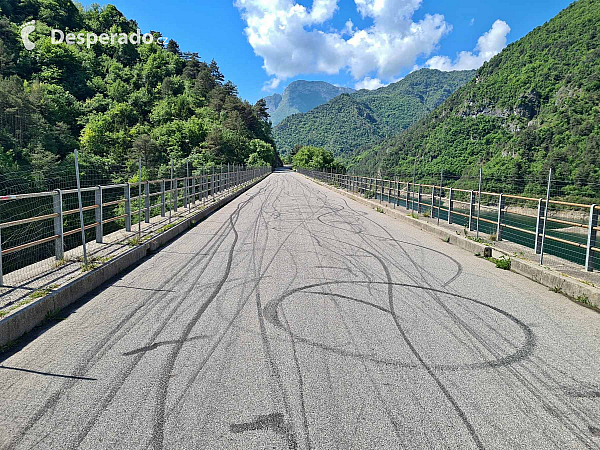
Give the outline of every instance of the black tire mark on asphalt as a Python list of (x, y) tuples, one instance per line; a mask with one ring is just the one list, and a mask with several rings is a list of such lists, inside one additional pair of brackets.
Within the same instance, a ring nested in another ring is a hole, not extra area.
[(284, 415), (280, 413), (274, 413), (266, 415), (258, 415), (255, 420), (245, 423), (236, 423), (230, 425), (230, 431), (233, 433), (240, 433), (257, 430), (270, 430), (285, 437), (289, 436), (290, 430), (290, 426), (285, 422)]
[[(168, 417), (173, 413), (180, 403), (185, 393), (195, 381), (201, 371), (226, 334), (233, 325), (239, 314), (242, 308), (239, 308), (235, 315), (231, 319), (228, 323), (221, 336), (213, 345), (208, 353), (195, 370), (193, 374), (188, 381), (179, 398), (178, 398), (170, 412)], [(283, 241), (267, 265), (262, 273), (263, 277), (266, 274), (281, 249), (294, 232), (301, 224), (298, 224), (295, 228), (290, 231), (288, 235)], [(253, 288), (248, 295), (246, 301), (248, 300), (259, 284), (262, 276), (257, 278)], [(265, 202), (263, 200), (263, 207)]]
[[(110, 388), (98, 407), (90, 414), (90, 418), (77, 436), (76, 446), (79, 446), (93, 427), (100, 416), (112, 401), (117, 393), (143, 357), (145, 353), (141, 353), (134, 356), (123, 371), (122, 370), (117, 380)], [(225, 241), (226, 235), (224, 235), (210, 247), (214, 249), (205, 266), (195, 278), (194, 281), (188, 289), (179, 296), (179, 299), (171, 310), (163, 319), (159, 327), (152, 334), (149, 340), (149, 345), (154, 342), (186, 299), (188, 294), (192, 291), (208, 265), (217, 252), (223, 242)], [(252, 198), (238, 204), (236, 209), (229, 217), (225, 224), (230, 224), (232, 220), (233, 216), (239, 215), (239, 211), (245, 207)], [(194, 269), (194, 267), (190, 267), (188, 272)], [(179, 340), (186, 340), (186, 337)], [(151, 295), (156, 295), (156, 292)], [(182, 346), (184, 344), (177, 344)]]
[[(579, 431), (576, 423), (568, 418), (565, 414), (559, 412), (558, 408), (551, 405), (545, 395), (537, 386), (540, 385), (550, 388), (544, 380), (527, 367), (523, 368), (534, 378), (535, 383), (530, 382), (519, 372), (515, 365), (506, 368), (538, 402), (542, 404), (547, 411), (553, 411), (553, 415), (558, 418), (573, 435), (584, 444), (588, 446), (592, 443), (586, 435)], [(498, 353), (490, 346), (479, 335), (475, 333), (468, 327), (464, 327), (481, 345), (493, 355), (497, 357)], [(584, 423), (590, 414), (581, 413), (570, 403), (571, 411), (576, 416)], [(542, 360), (543, 365), (535, 364), (538, 369), (541, 373), (545, 374), (544, 366), (548, 364)], [(372, 220), (368, 218), (366, 219), (374, 223), (387, 233), (391, 238), (391, 234), (383, 227)], [(489, 329), (496, 333), (496, 335), (503, 337), (493, 326), (487, 325)], [(499, 379), (501, 383), (508, 385), (503, 377), (499, 375)], [(453, 279), (445, 283), (444, 287), (457, 278), (458, 273)], [(462, 320), (452, 315), (455, 320), (462, 324)], [(407, 253), (407, 257), (418, 267), (411, 257)], [(351, 210), (356, 211), (349, 207), (348, 202), (344, 199), (342, 199)], [(424, 283), (430, 286), (432, 285), (423, 278)], [(475, 316), (480, 318), (475, 311), (471, 311)], [(600, 448), (600, 446), (593, 443), (594, 447)], [(560, 445), (559, 441), (555, 441), (556, 445)], [(457, 339), (458, 337), (452, 333)], [(503, 339), (507, 342), (509, 340)], [(438, 303), (441, 302), (437, 299)]]
[[(288, 449), (293, 450), (298, 449), (298, 443), (292, 420), (293, 420), (290, 401), (287, 394), (278, 365), (271, 346), (265, 324), (263, 313), (262, 302), (260, 292), (260, 284), (258, 283), (255, 289), (255, 297), (261, 340), (265, 357), (270, 370), (270, 377), (275, 380), (279, 390), (287, 417), (288, 422), (284, 428)], [(264, 242), (268, 242), (269, 228), (264, 212), (264, 203), (263, 203), (256, 218), (255, 227), (253, 231), (253, 248), (252, 255), (254, 275), (256, 276), (261, 273), (266, 246), (263, 246), (257, 262), (256, 247), (260, 230), (261, 218), (265, 228)], [(280, 246), (274, 256), (275, 258), (284, 246)], [(285, 241), (293, 234), (293, 230), (287, 237)], [(281, 217), (280, 213), (276, 213), (276, 218)]]
[[(392, 282), (391, 285), (401, 287), (417, 289), (424, 291), (429, 290), (442, 294), (468, 301), (490, 309), (504, 316), (518, 326), (524, 334), (524, 342), (514, 353), (492, 361), (468, 364), (435, 364), (430, 367), (434, 369), (444, 371), (476, 370), (497, 367), (503, 367), (517, 363), (531, 356), (535, 348), (535, 336), (531, 328), (511, 314), (489, 304), (451, 292), (422, 286), (403, 283)], [(294, 294), (304, 291), (320, 295), (330, 295), (341, 299), (353, 301), (372, 307), (387, 314), (391, 313), (389, 309), (363, 300), (339, 294), (314, 291), (308, 291), (313, 288), (330, 285), (354, 284), (363, 286), (369, 283), (383, 286), (389, 284), (385, 282), (351, 281), (328, 281), (326, 282), (316, 283), (296, 288), (275, 299), (271, 300), (264, 308), (265, 316), (274, 326), (289, 332), (278, 317), (278, 308), (283, 301)], [(365, 358), (378, 363), (409, 368), (413, 368), (417, 366), (390, 359), (383, 359), (362, 353), (350, 352), (336, 347), (323, 344), (295, 335), (296, 339), (310, 345), (347, 356), (358, 358)]]
[(395, 312), (393, 292), (392, 279), (389, 269), (383, 260), (373, 253), (372, 254), (380, 263), (385, 271), (388, 282), (388, 297), (391, 315), (403, 339), (413, 354), (418, 360), (438, 386), (449, 402), (451, 403), (459, 417), (467, 429), (474, 442), (479, 449), (483, 449), (484, 447), (476, 431), (463, 410), (429, 364), (423, 358), (405, 332)]
[[(155, 349), (161, 346), (177, 344), (181, 342), (178, 340), (172, 340), (168, 341), (156, 342), (150, 345), (133, 350), (123, 353), (123, 356), (129, 356), (154, 350)], [(189, 342), (202, 339), (207, 339), (213, 337), (209, 335), (199, 335), (188, 338), (185, 342)]]
[[(458, 325), (476, 340), (479, 344), (493, 355), (497, 356), (498, 353), (477, 333), (460, 317), (459, 317), (445, 305), (434, 291), (426, 291), (426, 294), (432, 298), (452, 319), (456, 325)], [(410, 261), (421, 276), (419, 277), (426, 286), (433, 287), (433, 285), (423, 276), (423, 272), (427, 272), (423, 267), (418, 264), (397, 239), (395, 239), (387, 229), (370, 218), (364, 217), (370, 222), (382, 229), (404, 254), (406, 258)], [(419, 283), (417, 279), (405, 269), (391, 260), (390, 262), (407, 277), (415, 283)], [(462, 265), (452, 258), (447, 257), (457, 264), (458, 270), (456, 274), (441, 287), (445, 287), (457, 278), (462, 272)], [(444, 328), (459, 342), (465, 344), (454, 331), (443, 325)], [(368, 245), (369, 245), (375, 250), (374, 245), (367, 240), (365, 236), (361, 235), (359, 237)], [(337, 238), (336, 242), (359, 248), (346, 242), (341, 241)], [(485, 359), (480, 349), (476, 347), (473, 349)], [(346, 200), (342, 199), (348, 208), (354, 212), (357, 212), (351, 208)], [(381, 258), (386, 257), (382, 253)], [(328, 240), (328, 237), (323, 238)]]
[[(153, 448), (162, 450), (164, 443), (165, 409), (166, 399), (169, 381), (176, 359), (183, 346), (183, 343), (188, 339), (191, 332), (208, 307), (216, 297), (225, 283), (231, 270), (235, 249), (239, 235), (235, 227), (235, 224), (239, 217), (241, 210), (263, 191), (261, 188), (258, 192), (242, 203), (238, 204), (235, 212), (229, 216), (229, 228), (234, 233), (233, 241), (229, 249), (225, 270), (223, 275), (215, 288), (208, 298), (200, 307), (187, 324), (180, 336), (179, 342), (172, 348), (161, 371), (158, 382), (157, 395), (155, 405), (154, 422), (151, 441)], [(193, 286), (183, 295), (184, 299), (193, 290)], [(235, 223), (233, 219), (234, 215), (236, 218)]]
[[(378, 385), (369, 370), (364, 360), (362, 362), (365, 373), (368, 378), (375, 393), (382, 406), (384, 412), (392, 426), (392, 428), (400, 444), (402, 441), (402, 434), (401, 427), (393, 413), (389, 407)], [(322, 248), (322, 244), (320, 242), (311, 231), (306, 222), (304, 222), (304, 226), (311, 239), (313, 246), (315, 255), (321, 266), (322, 264), (320, 254), (316, 247)], [(332, 299), (334, 304), (345, 328), (347, 334), (350, 338), (355, 348), (358, 348), (357, 344), (349, 327), (345, 321), (338, 304), (333, 297)], [(294, 335), (287, 322), (287, 327), (283, 327), (281, 323), (282, 328), (287, 331), (290, 338), (293, 339)], [(304, 190), (305, 195), (305, 199), (311, 210), (309, 199), (306, 196), (306, 190)], [(323, 205), (322, 208), (326, 207), (327, 202), (322, 201)], [(327, 286), (327, 284), (323, 282), (322, 286)], [(275, 314), (277, 314), (277, 307), (275, 310)], [(279, 322), (279, 318), (277, 315), (277, 319)]]
[[(573, 421), (568, 419), (565, 415), (560, 413), (558, 409), (549, 405), (544, 393), (537, 388), (537, 385), (545, 386), (546, 384), (542, 378), (538, 376), (525, 366), (522, 367), (536, 380), (533, 384), (522, 376), (515, 365), (511, 365), (506, 367), (525, 388), (536, 399), (548, 410), (554, 411), (558, 418), (562, 421), (566, 428), (572, 432), (574, 436), (587, 446), (591, 443), (587, 436), (583, 436), (581, 432), (578, 432), (577, 428), (581, 429), (581, 423), (579, 427)], [(472, 336), (476, 338), (484, 348), (486, 348), (493, 356), (498, 354), (494, 349), (487, 345), (485, 341), (482, 341), (480, 337), (468, 330)], [(580, 418), (581, 422), (585, 423), (590, 416), (584, 413), (580, 414), (573, 405), (570, 405), (573, 413)], [(508, 386), (507, 381), (498, 373), (499, 380)], [(487, 326), (498, 335), (502, 336), (495, 328), (488, 324)], [(544, 367), (537, 364), (536, 365), (543, 374), (545, 373)], [(387, 232), (381, 225), (377, 224), (381, 228)], [(542, 364), (546, 365), (546, 361), (542, 361)], [(555, 441), (556, 445), (560, 445), (558, 441)], [(472, 311), (475, 316), (479, 317), (476, 313)], [(529, 414), (529, 411), (523, 411), (524, 413)], [(594, 442), (594, 447), (599, 447)], [(429, 284), (424, 278), (425, 284)], [(346, 199), (342, 200), (347, 204)], [(445, 286), (450, 283), (448, 281)]]
[[(150, 292), (147, 297), (139, 302), (139, 305), (128, 313), (106, 334), (94, 348), (87, 352), (82, 362), (72, 371), (71, 376), (76, 377), (84, 377), (95, 364), (99, 360), (121, 339), (126, 336), (128, 331), (122, 332), (122, 330), (138, 312), (143, 311), (136, 319), (135, 324), (128, 327), (130, 329), (141, 320), (161, 301), (166, 297), (159, 297), (159, 292)], [(21, 442), (29, 430), (51, 411), (53, 411), (61, 397), (76, 384), (76, 379), (65, 381), (62, 387), (52, 394), (27, 422), (23, 428), (12, 438), (6, 448), (14, 448)], [(193, 264), (196, 258), (190, 258), (179, 270), (177, 276), (160, 284), (158, 289), (162, 289), (170, 283), (174, 283), (195, 268)], [(209, 240), (196, 254), (202, 254), (206, 247), (210, 245), (213, 240)], [(168, 267), (176, 266), (176, 262), (169, 265)], [(182, 273), (180, 270), (187, 269)], [(220, 229), (224, 228), (225, 224)]]

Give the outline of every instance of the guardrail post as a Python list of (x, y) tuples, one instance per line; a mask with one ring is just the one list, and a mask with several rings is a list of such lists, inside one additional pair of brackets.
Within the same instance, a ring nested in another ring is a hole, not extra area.
[(184, 178), (184, 209), (188, 208), (189, 202), (189, 163), (190, 162), (186, 161), (186, 174)]
[(78, 157), (78, 151), (74, 149), (75, 164), (76, 178), (78, 197), (79, 214), (82, 243), (83, 255), (84, 266), (87, 266), (88, 262), (87, 257), (84, 216), (83, 211), (83, 207), (81, 191), (80, 174), (79, 170)]
[(385, 181), (382, 177), (381, 181), (382, 181), (381, 185), (380, 200), (380, 204), (382, 203), (384, 195), (384, 187)]
[(176, 177), (174, 180), (174, 200), (173, 198), (174, 204), (173, 209), (176, 213), (178, 210), (178, 190), (179, 192), (178, 181), (179, 181)]
[(588, 236), (586, 254), (585, 267), (585, 271), (592, 272), (594, 268), (594, 259), (597, 255), (592, 249), (592, 247), (596, 247), (597, 239), (597, 233), (598, 221), (599, 211), (596, 204), (592, 204), (590, 208), (590, 215), (588, 229)]
[(97, 206), (95, 210), (95, 220), (98, 225), (96, 227), (96, 243), (102, 243), (103, 239), (103, 213), (102, 209), (103, 199), (102, 190), (102, 186), (97, 186), (97, 190), (95, 192), (95, 202)]
[(161, 180), (161, 217), (165, 217), (166, 215), (166, 204), (165, 206), (166, 201), (165, 188), (165, 179)]
[(210, 192), (214, 201), (215, 194), (214, 189), (215, 191), (215, 179), (214, 164), (212, 167), (212, 171), (210, 179)]
[(422, 212), (422, 185), (419, 185), (418, 191), (417, 204), (417, 212), (420, 213)]
[(449, 197), (448, 216), (448, 224), (452, 224), (453, 223), (452, 221), (453, 201), (453, 188), (450, 188), (449, 191)]
[(468, 227), (470, 231), (473, 231), (474, 227), (475, 211), (475, 196), (474, 191), (470, 191), (470, 195), (469, 216), (469, 222)]
[[(64, 259), (64, 231), (63, 226), (64, 222), (63, 211), (62, 191), (57, 188), (56, 193), (53, 197), (53, 212), (59, 215), (54, 218), (54, 234), (59, 236), (55, 241), (55, 256), (57, 260)], [(1, 261), (0, 263), (0, 277), (1, 275)]]
[(1, 235), (1, 228), (0, 230), (0, 286), (3, 285), (3, 275), (2, 258), (2, 254)]
[(409, 211), (411, 210), (410, 203), (410, 195), (411, 183), (409, 182), (407, 182), (406, 195), (406, 210)]
[(171, 223), (172, 214), (173, 206), (173, 183), (174, 175), (173, 160), (171, 160), (171, 170), (170, 189), (170, 199), (169, 218), (169, 223)]
[(387, 202), (389, 207), (389, 204), (391, 204), (391, 194), (392, 186), (393, 182), (390, 180), (388, 180), (388, 200)]
[(538, 209), (536, 222), (536, 226), (535, 253), (540, 254), (541, 252), (542, 236), (544, 220), (545, 207), (544, 203), (544, 199), (540, 198), (538, 201)]
[(146, 181), (145, 186), (145, 223), (150, 223), (150, 187), (149, 189), (150, 184), (149, 181)]
[(203, 165), (202, 172), (202, 180), (201, 184), (202, 194), (201, 192), (202, 198), (202, 204), (205, 205), (208, 197), (208, 193), (209, 185), (208, 181), (207, 174), (205, 167)]
[(505, 200), (504, 196), (501, 192), (499, 196), (498, 212), (498, 216), (497, 231), (496, 235), (497, 237), (497, 241), (502, 241), (502, 222), (504, 221), (505, 209)]
[(132, 220), (131, 211), (130, 190), (130, 186), (128, 182), (125, 186), (124, 190), (125, 202), (125, 215), (126, 213), (125, 222), (125, 229), (127, 232), (131, 232), (131, 224)]
[(434, 218), (435, 216), (435, 207), (434, 209), (435, 201), (435, 186), (432, 187), (431, 210), (431, 215), (430, 213), (431, 218)]
[(192, 186), (192, 193), (191, 202), (193, 206), (195, 206), (196, 200), (196, 177), (193, 176), (193, 173), (191, 178)]

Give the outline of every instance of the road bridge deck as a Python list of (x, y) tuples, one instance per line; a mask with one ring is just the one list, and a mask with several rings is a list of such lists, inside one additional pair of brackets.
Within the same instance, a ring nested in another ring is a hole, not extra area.
[(531, 281), (496, 267), (425, 233), (351, 201), (293, 172), (280, 170), (122, 276), (110, 282), (74, 307), (66, 317), (0, 358), (0, 378), (3, 389), (0, 404), (0, 448), (136, 448), (245, 449), (272, 448), (324, 449), (451, 448), (600, 448), (600, 316)]

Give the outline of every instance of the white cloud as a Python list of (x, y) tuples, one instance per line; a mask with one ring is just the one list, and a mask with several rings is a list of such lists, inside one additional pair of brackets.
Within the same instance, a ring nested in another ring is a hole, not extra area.
[(262, 89), (264, 91), (271, 91), (277, 89), (281, 82), (282, 81), (278, 78), (273, 78), (265, 83)]
[(310, 9), (291, 0), (236, 0), (235, 3), (247, 25), (245, 33), (256, 54), (263, 58), (263, 67), (268, 74), (282, 80), (302, 74), (311, 73), (335, 74), (346, 68), (358, 80), (375, 71), (378, 78), (388, 80), (397, 75), (405, 68), (412, 67), (419, 56), (430, 54), (443, 36), (451, 31), (451, 25), (447, 24), (442, 15), (426, 15), (418, 22), (413, 21), (414, 12), (420, 8), (421, 0), (355, 0), (357, 10), (362, 16), (373, 20), (373, 26), (358, 30), (349, 19), (342, 30), (323, 31), (317, 28), (333, 17), (338, 7), (338, 0), (314, 0)]
[(436, 56), (429, 59), (424, 66), (434, 69), (438, 69), (443, 71), (477, 69), (484, 63), (500, 52), (506, 45), (507, 40), (506, 37), (511, 30), (507, 23), (501, 20), (496, 20), (489, 31), (485, 33), (478, 39), (478, 43), (473, 52), (467, 51), (460, 52), (454, 62), (447, 56)]
[(362, 89), (373, 90), (385, 86), (385, 84), (381, 82), (382, 81), (378, 78), (374, 78), (374, 79), (367, 77), (355, 84), (355, 89), (358, 90)]
[(474, 25), (475, 19), (476, 18), (472, 18), (470, 21), (469, 25), (472, 26)]

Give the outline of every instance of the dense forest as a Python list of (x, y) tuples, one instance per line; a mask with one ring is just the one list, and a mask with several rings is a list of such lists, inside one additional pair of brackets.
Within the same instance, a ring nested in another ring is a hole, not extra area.
[[(67, 159), (74, 149), (80, 149), (82, 160), (134, 168), (140, 156), (150, 177), (163, 176), (169, 169), (170, 160), (178, 167), (188, 160), (196, 166), (233, 163), (259, 165), (276, 163), (278, 159), (271, 135), (271, 127), (264, 100), (252, 105), (238, 97), (236, 86), (225, 78), (215, 61), (206, 62), (196, 53), (182, 52), (175, 41), (134, 44), (83, 45), (51, 44), (50, 31), (53, 27), (67, 32), (136, 33), (137, 22), (128, 19), (112, 5), (101, 7), (95, 4), (86, 10), (68, 0), (0, 0), (0, 171), (4, 173), (30, 167), (50, 172)], [(35, 19), (35, 30), (29, 37), (36, 47), (29, 52), (21, 41), (20, 26)], [(159, 39), (161, 32), (151, 31)]]
[(290, 154), (295, 145), (306, 145), (323, 147), (338, 156), (348, 156), (358, 149), (381, 142), (384, 138), (397, 135), (439, 105), (457, 89), (467, 83), (474, 76), (475, 71), (442, 72), (437, 70), (421, 69), (410, 74), (400, 81), (372, 91), (362, 90), (349, 94), (342, 94), (304, 114), (295, 114), (288, 117), (274, 128), (274, 139), (281, 154)]
[(600, 5), (597, 0), (578, 0), (550, 21), (509, 46), (479, 69), (473, 80), (406, 132), (379, 145), (357, 157), (354, 162), (354, 170), (410, 178), (415, 167), (418, 179), (438, 177), (442, 169), (448, 178), (470, 178), (483, 165), (484, 178), (498, 180), (498, 189), (535, 195), (543, 194), (549, 169), (553, 168), (556, 180), (562, 180), (562, 197), (596, 199), (600, 196)]

